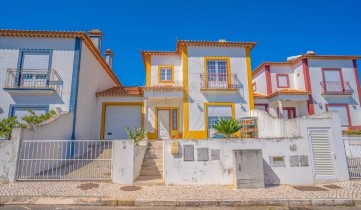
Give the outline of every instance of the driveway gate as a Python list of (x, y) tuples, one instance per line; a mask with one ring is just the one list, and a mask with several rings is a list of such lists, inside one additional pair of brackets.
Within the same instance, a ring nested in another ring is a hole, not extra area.
[(344, 137), (344, 141), (347, 159), (347, 161), (349, 173), (350, 178), (361, 178), (361, 137)]
[(23, 140), (20, 144), (18, 165), (17, 172), (17, 180), (112, 180), (112, 140), (106, 140), (102, 141), (96, 140)]

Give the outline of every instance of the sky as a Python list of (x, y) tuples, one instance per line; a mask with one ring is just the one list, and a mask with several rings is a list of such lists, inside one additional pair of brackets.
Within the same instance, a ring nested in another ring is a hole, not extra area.
[[(301, 1), (279, 0), (217, 0), (198, 1), (194, 0), (148, 0), (144, 1), (130, 0), (117, 1), (103, 0), (81, 0), (42, 1), (36, 0), (20, 1), (0, 0), (0, 28), (9, 29), (50, 30), (83, 31), (94, 29), (99, 29), (103, 32), (102, 53), (108, 48), (114, 51), (113, 69), (123, 85), (145, 85), (145, 70), (139, 50), (175, 50), (177, 39), (198, 40), (214, 40), (225, 39), (229, 41), (256, 41), (257, 45), (251, 52), (252, 70), (264, 61), (284, 61), (289, 56), (305, 53), (309, 50), (313, 50), (318, 54), (361, 55), (361, 0), (305, 0)], [(358, 65), (361, 71), (361, 61)]]

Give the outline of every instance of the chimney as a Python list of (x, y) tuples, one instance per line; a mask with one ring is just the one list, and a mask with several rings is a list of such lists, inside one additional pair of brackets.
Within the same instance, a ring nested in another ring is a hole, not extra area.
[(309, 55), (315, 55), (317, 54), (313, 51), (309, 50), (309, 52), (308, 50), (306, 54)]
[(111, 68), (112, 68), (112, 64), (113, 54), (112, 50), (108, 49), (106, 50), (105, 51), (105, 59), (108, 64), (110, 67)]
[(102, 33), (99, 29), (93, 29), (89, 32), (89, 36), (91, 40), (96, 47), (100, 52), (101, 48), (102, 34)]

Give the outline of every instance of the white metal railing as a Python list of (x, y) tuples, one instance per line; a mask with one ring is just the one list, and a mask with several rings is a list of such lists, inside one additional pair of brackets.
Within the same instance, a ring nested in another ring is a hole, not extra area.
[(58, 72), (54, 70), (42, 69), (36, 70), (38, 69), (8, 69), (7, 71), (5, 83), (4, 88), (19, 88), (23, 89), (36, 88), (50, 88), (59, 92), (62, 88), (63, 84), (63, 81)]
[(347, 158), (348, 169), (350, 178), (361, 178), (361, 136), (349, 136), (347, 137), (343, 137), (345, 149), (346, 154)]
[(20, 146), (17, 173), (17, 180), (111, 180), (112, 176), (112, 158), (113, 148), (112, 150), (113, 141), (109, 140), (100, 141), (98, 140), (22, 140)]

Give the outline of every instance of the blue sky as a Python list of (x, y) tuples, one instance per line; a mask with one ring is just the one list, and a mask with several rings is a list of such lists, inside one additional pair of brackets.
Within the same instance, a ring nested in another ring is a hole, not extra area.
[[(262, 61), (283, 61), (288, 56), (304, 53), (308, 50), (312, 50), (319, 54), (336, 54), (361, 55), (361, 11), (361, 0), (345, 0), (341, 1), (331, 0), (314, 0), (292, 1), (286, 0), (268, 1), (264, 0), (244, 1), (240, 0), (204, 1), (189, 0), (175, 1), (170, 0), (142, 1), (131, 0), (117, 1), (104, 0), (100, 1), (89, 0), (85, 1), (66, 0), (50, 2), (33, 0), (26, 3), (19, 1), (8, 1), (2, 3), (0, 10), (0, 27), (7, 29), (66, 30), (89, 30), (96, 28), (103, 30), (103, 51), (107, 48), (112, 48), (114, 55), (113, 68), (119, 78), (124, 85), (143, 85), (145, 76), (144, 68), (139, 49), (154, 50), (175, 50), (176, 39), (205, 40), (212, 40), (225, 39), (231, 41), (256, 41), (257, 45), (252, 52), (252, 69), (256, 68)], [(358, 62), (359, 70), (361, 69), (361, 63)]]

